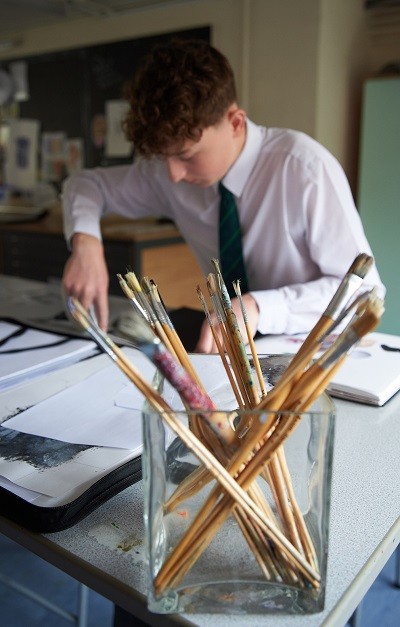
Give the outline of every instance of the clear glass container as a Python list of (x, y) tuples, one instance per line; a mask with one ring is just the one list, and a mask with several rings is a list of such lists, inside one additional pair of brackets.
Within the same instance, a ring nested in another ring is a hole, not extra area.
[[(210, 524), (216, 509), (202, 510), (217, 484), (214, 478), (198, 469), (203, 465), (167, 425), (164, 417), (145, 403), (143, 411), (143, 467), (146, 546), (148, 565), (148, 608), (155, 613), (206, 613), (241, 614), (276, 613), (303, 614), (319, 612), (324, 606), (328, 545), (330, 490), (334, 432), (334, 406), (329, 396), (322, 394), (310, 411), (301, 415), (279, 454), (279, 460), (268, 464), (269, 473), (259, 474), (248, 493), (252, 502), (269, 511), (273, 532), (278, 528), (278, 549), (275, 534), (264, 545), (268, 560), (264, 561), (254, 546), (254, 523), (240, 508), (230, 508), (223, 513), (218, 526)], [(287, 527), (294, 515), (295, 521), (294, 539), (289, 540), (298, 550), (293, 559), (304, 558), (304, 547), (309, 542), (315, 551), (312, 573), (317, 571), (319, 578), (317, 584), (314, 575), (294, 574), (292, 568), (287, 569), (286, 549), (279, 549), (281, 536), (291, 537)], [(178, 559), (177, 549), (199, 511), (204, 512), (200, 515), (197, 535), (189, 538)], [(193, 479), (192, 493), (176, 503), (170, 503), (178, 488)], [(199, 533), (203, 539), (207, 528), (212, 532), (189, 567), (185, 567), (193, 549), (199, 545)], [(276, 497), (270, 487), (278, 485), (286, 475), (283, 498)], [(173, 413), (186, 427), (191, 416), (189, 412), (177, 411)], [(253, 420), (265, 420), (265, 414), (252, 412)], [(264, 377), (272, 363), (268, 361), (263, 367)], [(285, 515), (281, 510), (288, 505), (290, 511)], [(286, 464), (288, 474), (279, 475)], [(271, 485), (271, 472), (275, 477)], [(164, 385), (160, 378), (159, 389)]]

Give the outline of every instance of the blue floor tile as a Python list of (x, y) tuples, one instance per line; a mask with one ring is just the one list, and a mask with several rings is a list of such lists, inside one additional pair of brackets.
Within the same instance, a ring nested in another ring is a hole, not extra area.
[[(78, 584), (74, 579), (18, 545), (0, 535), (0, 571), (3, 576), (7, 576), (32, 589), (35, 593), (43, 596), (54, 604), (62, 607), (65, 612), (76, 614), (78, 605)], [(3, 627), (21, 627), (27, 625), (31, 627), (62, 627), (73, 624), (66, 619), (52, 612), (16, 591), (12, 590), (0, 582), (0, 597), (1, 617), (0, 622)], [(112, 627), (114, 608), (111, 602), (94, 592), (90, 589), (88, 604), (88, 627)]]
[(360, 608), (361, 618), (361, 627), (400, 627), (400, 588), (395, 585), (396, 577), (396, 551), (389, 560), (380, 574), (364, 598)]

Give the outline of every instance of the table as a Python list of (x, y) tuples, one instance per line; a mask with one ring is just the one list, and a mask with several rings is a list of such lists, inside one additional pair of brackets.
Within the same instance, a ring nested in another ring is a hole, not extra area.
[[(131, 269), (140, 277), (145, 274), (155, 278), (160, 287), (169, 298), (168, 305), (172, 307), (189, 306), (200, 307), (195, 287), (202, 275), (195, 259), (175, 225), (162, 219), (147, 218), (131, 220), (115, 215), (108, 215), (102, 219), (101, 225), (105, 254), (110, 277), (109, 293), (114, 295), (121, 296), (121, 291), (116, 275)], [(63, 220), (61, 204), (57, 203), (42, 218), (30, 222), (0, 223), (0, 273), (43, 281), (47, 281), (61, 278), (64, 266), (69, 254), (63, 234)], [(176, 275), (180, 277), (179, 286), (176, 285)]]
[[(162, 616), (162, 625), (189, 625), (221, 627), (259, 627), (261, 620), (263, 626), (292, 627), (338, 626), (344, 625), (400, 541), (400, 464), (398, 452), (400, 448), (400, 393), (381, 408), (370, 407), (345, 401), (335, 400), (337, 414), (335, 432), (335, 444), (332, 481), (329, 554), (325, 611), (319, 614), (304, 616), (267, 615), (251, 616), (198, 615)], [(145, 602), (146, 586), (143, 551), (142, 486), (140, 482), (116, 496), (71, 529), (53, 534), (35, 534), (0, 516), (0, 532), (22, 545), (151, 625), (160, 625), (161, 618), (147, 611)], [(35, 402), (66, 385), (71, 385), (81, 376), (103, 366), (107, 361), (105, 354), (66, 369), (47, 375), (46, 380), (38, 380), (18, 388), (18, 394), (9, 389), (0, 396), (1, 413), (23, 402)], [(131, 549), (122, 551), (121, 545)]]

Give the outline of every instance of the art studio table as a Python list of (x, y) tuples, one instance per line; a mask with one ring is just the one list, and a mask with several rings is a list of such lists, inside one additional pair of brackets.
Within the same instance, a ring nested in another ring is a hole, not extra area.
[[(241, 616), (229, 615), (189, 615), (159, 616), (148, 612), (146, 606), (146, 580), (143, 543), (143, 498), (141, 481), (120, 493), (70, 529), (52, 534), (34, 533), (0, 516), (0, 532), (151, 625), (189, 625), (221, 627), (255, 627), (272, 625), (276, 627), (314, 627), (322, 625), (339, 627), (345, 624), (400, 541), (400, 421), (400, 393), (381, 408), (335, 400), (336, 415), (332, 484), (326, 598), (324, 611), (313, 615), (297, 616), (270, 614)], [(0, 396), (0, 420), (15, 407), (27, 406), (77, 382), (83, 377), (109, 364), (107, 356), (101, 355), (4, 392)]]

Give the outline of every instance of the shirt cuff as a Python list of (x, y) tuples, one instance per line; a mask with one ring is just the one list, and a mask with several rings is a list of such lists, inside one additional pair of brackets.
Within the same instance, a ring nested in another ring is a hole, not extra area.
[(257, 331), (263, 335), (272, 334), (283, 334), (287, 328), (288, 318), (288, 308), (284, 296), (280, 290), (270, 290), (266, 291), (251, 292), (252, 297), (255, 299), (259, 309), (259, 317)]

